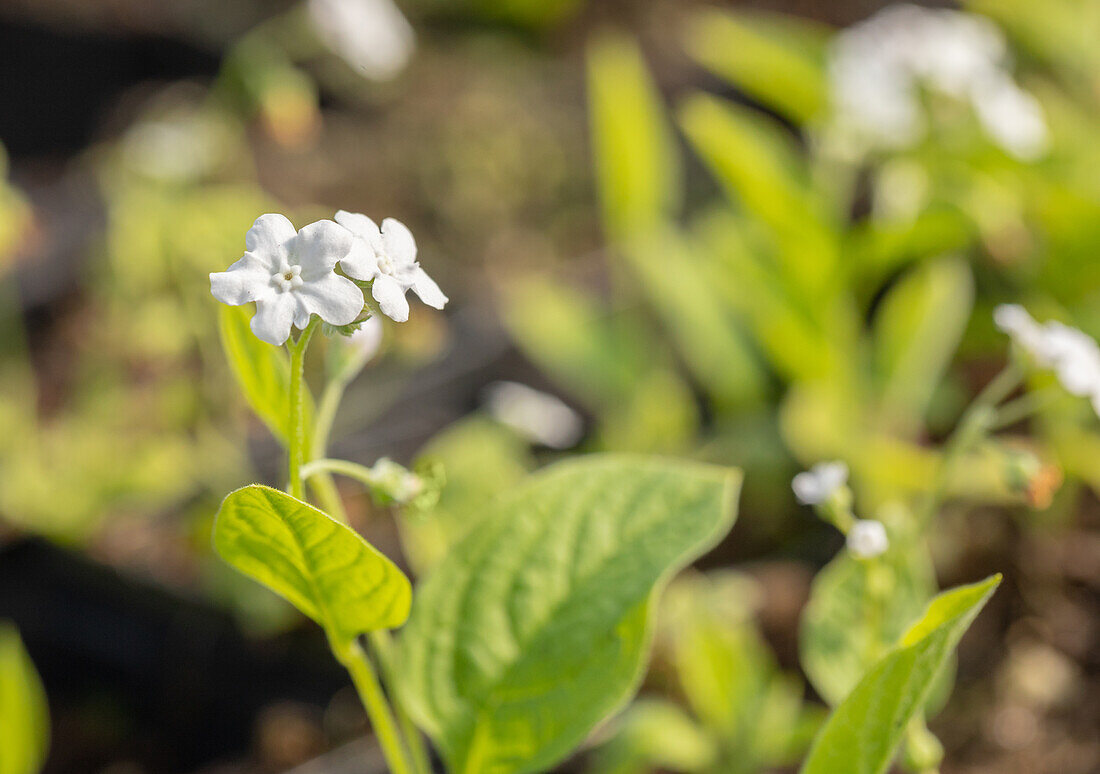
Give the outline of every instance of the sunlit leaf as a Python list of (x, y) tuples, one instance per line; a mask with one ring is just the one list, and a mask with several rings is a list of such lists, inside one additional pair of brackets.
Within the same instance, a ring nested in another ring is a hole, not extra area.
[(749, 95), (802, 124), (820, 115), (825, 110), (827, 93), (824, 68), (824, 47), (828, 34), (826, 29), (809, 21), (779, 14), (742, 12), (734, 14), (706, 8), (695, 17), (689, 31), (687, 46), (689, 53), (704, 66), (730, 81)]
[(921, 430), (925, 413), (961, 338), (970, 316), (974, 294), (973, 282), (968, 265), (962, 259), (946, 258), (922, 264), (892, 288), (883, 300), (874, 321), (873, 334), (877, 379), (884, 422), (889, 426), (912, 435)]
[(731, 198), (769, 229), (786, 282), (793, 288), (798, 288), (807, 300), (830, 285), (838, 257), (838, 234), (826, 215), (822, 202), (810, 186), (804, 160), (783, 127), (757, 111), (705, 94), (696, 94), (686, 100), (678, 112), (680, 122), (689, 140)]
[(47, 701), (41, 682), (15, 627), (8, 623), (0, 621), (0, 774), (37, 774), (45, 761), (49, 742), (49, 721)]
[[(289, 358), (283, 350), (258, 339), (248, 326), (253, 310), (250, 305), (234, 307), (219, 304), (219, 325), (223, 348), (237, 382), (252, 409), (278, 439), (285, 444), (290, 435), (289, 385), (290, 375)], [(311, 427), (312, 399), (304, 395), (305, 427)]]
[(214, 545), (223, 560), (284, 597), (324, 628), (331, 638), (344, 643), (365, 632), (398, 627), (407, 619), (411, 601), (411, 585), (400, 569), (347, 526), (340, 524), (319, 510), (280, 491), (256, 484), (235, 491), (224, 499), (214, 525)]
[(421, 574), (440, 561), (450, 548), (468, 532), (485, 515), (484, 504), (496, 494), (518, 483), (535, 466), (528, 445), (511, 431), (480, 415), (475, 415), (460, 420), (435, 437), (421, 452), (420, 459), (443, 465), (446, 481), (437, 504), (427, 512), (400, 519), (399, 524), (407, 556), (417, 573)]
[(730, 409), (758, 401), (764, 394), (766, 381), (760, 365), (735, 318), (702, 269), (700, 256), (683, 237), (671, 228), (655, 227), (638, 237), (624, 242), (621, 250), (639, 278), (654, 307), (660, 312), (682, 355), (696, 377), (720, 409)]
[[(829, 704), (836, 705), (843, 700), (879, 655), (891, 646), (921, 613), (936, 588), (930, 560), (924, 550), (915, 549), (890, 551), (879, 564), (855, 560), (846, 552), (842, 552), (816, 575), (800, 626), (800, 646), (802, 666), (816, 690)], [(878, 616), (870, 616), (867, 611), (874, 597), (869, 588), (873, 582), (887, 585), (876, 592), (889, 598)]]
[(1000, 582), (1000, 576), (994, 576), (984, 581), (945, 592), (934, 599), (920, 621), (911, 628), (895, 648), (864, 676), (850, 694), (833, 712), (819, 734), (801, 770), (802, 774), (881, 774), (886, 771), (903, 737), (907, 725), (925, 703), (936, 679), (968, 627)]
[(652, 771), (654, 767), (675, 772), (701, 772), (710, 770), (718, 756), (718, 741), (676, 704), (659, 699), (641, 699), (629, 707), (615, 724), (617, 728), (614, 737), (596, 753), (589, 774), (641, 774)]
[(639, 229), (647, 229), (670, 214), (679, 202), (681, 173), (677, 148), (656, 90), (647, 72), (640, 53), (631, 39), (621, 35), (606, 35), (593, 41), (588, 52), (588, 87), (592, 140), (605, 226), (614, 239), (624, 238)]
[(413, 614), (401, 638), (403, 685), (409, 710), (440, 746), (453, 772), (500, 774), (545, 771), (572, 750), (600, 720), (621, 706), (636, 688), (648, 650), (651, 601), (670, 575), (716, 542), (731, 526), (740, 476), (736, 471), (704, 465), (620, 455), (599, 455), (563, 462), (539, 473), (491, 507), (491, 514), (440, 564), (419, 589)]

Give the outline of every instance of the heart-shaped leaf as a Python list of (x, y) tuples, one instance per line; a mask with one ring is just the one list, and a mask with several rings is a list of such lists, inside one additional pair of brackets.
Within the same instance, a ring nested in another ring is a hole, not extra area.
[(731, 527), (740, 473), (712, 466), (621, 455), (598, 455), (560, 463), (536, 475), (491, 507), (491, 513), (446, 557), (419, 590), (412, 617), (401, 638), (401, 668), (407, 705), (416, 719), (435, 738), (454, 772), (485, 774), (544, 771), (571, 751), (599, 721), (621, 706), (636, 689), (649, 646), (651, 601), (671, 574), (714, 544)]
[(411, 601), (411, 584), (399, 568), (352, 530), (308, 504), (282, 492), (260, 485), (249, 485), (226, 496), (213, 526), (215, 548), (227, 563), (278, 593), (323, 627), (336, 642), (348, 642), (364, 632), (399, 627), (408, 617)]
[(1000, 582), (999, 574), (977, 584), (960, 587), (944, 593), (933, 599), (922, 619), (913, 626), (894, 649), (863, 677), (847, 698), (834, 710), (819, 734), (800, 774), (881, 774), (886, 771), (903, 737), (907, 725), (925, 703), (937, 678), (963, 634)]

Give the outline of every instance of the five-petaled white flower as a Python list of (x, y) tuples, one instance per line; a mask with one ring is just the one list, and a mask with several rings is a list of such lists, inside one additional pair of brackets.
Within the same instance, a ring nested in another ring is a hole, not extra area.
[(1044, 324), (1037, 323), (1022, 306), (1014, 304), (1004, 304), (994, 309), (994, 321), (998, 328), (1006, 333), (1041, 366), (1053, 370), (1059, 381), (1068, 392), (1077, 396), (1089, 397), (1096, 412), (1100, 415), (1100, 345), (1084, 332), (1056, 321), (1049, 321)]
[(881, 522), (874, 520), (863, 520), (857, 519), (852, 525), (846, 536), (846, 544), (850, 553), (861, 559), (870, 559), (885, 553), (889, 546), (888, 536), (884, 526)]
[(825, 503), (842, 487), (846, 485), (848, 476), (848, 468), (844, 462), (836, 461), (815, 464), (810, 470), (797, 474), (792, 481), (792, 488), (799, 502), (806, 505), (816, 505)]
[(405, 322), (409, 315), (409, 304), (404, 295), (411, 288), (426, 304), (441, 310), (448, 300), (439, 287), (416, 262), (417, 248), (413, 235), (405, 225), (393, 218), (385, 218), (380, 229), (368, 216), (341, 210), (335, 214), (335, 221), (345, 227), (355, 237), (351, 250), (340, 262), (340, 266), (348, 276), (364, 281), (373, 281), (371, 292), (381, 311), (395, 321)]
[(234, 306), (256, 301), (257, 310), (249, 325), (258, 338), (279, 346), (288, 340), (292, 323), (300, 329), (306, 328), (313, 313), (332, 325), (345, 325), (354, 321), (364, 309), (363, 294), (353, 281), (334, 273), (334, 265), (347, 255), (352, 246), (352, 236), (346, 229), (331, 221), (323, 220), (308, 225), (297, 231), (288, 219), (279, 214), (265, 214), (258, 217), (245, 237), (246, 253), (225, 272), (210, 273), (211, 293), (221, 302)]

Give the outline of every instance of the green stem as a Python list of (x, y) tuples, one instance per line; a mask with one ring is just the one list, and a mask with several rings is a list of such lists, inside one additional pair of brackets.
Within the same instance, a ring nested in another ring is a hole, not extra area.
[(963, 454), (983, 435), (990, 430), (996, 415), (996, 406), (1008, 396), (1020, 383), (1022, 375), (1017, 367), (1010, 363), (987, 384), (962, 415), (955, 429), (947, 441), (928, 497), (918, 516), (917, 525), (921, 532), (928, 527), (943, 501), (954, 465)]
[(369, 633), (369, 640), (377, 658), (384, 682), (390, 689), (393, 700), (393, 705), (397, 720), (411, 753), (414, 768), (418, 774), (431, 774), (432, 770), (431, 761), (422, 737), (406, 711), (399, 695), (394, 688), (397, 682), (397, 677), (392, 655), (393, 645), (389, 632), (385, 630), (376, 630)]
[(995, 417), (990, 426), (990, 430), (998, 430), (1012, 425), (1029, 417), (1049, 405), (1063, 394), (1060, 389), (1052, 387), (1034, 392), (1030, 392), (998, 407)]
[(320, 322), (319, 318), (314, 316), (295, 341), (288, 341), (287, 346), (291, 357), (289, 394), (290, 420), (290, 435), (288, 442), (289, 494), (300, 500), (304, 499), (303, 485), (300, 471), (305, 451), (305, 434), (303, 410), (303, 377), (305, 353), (313, 334)]
[(330, 639), (331, 650), (348, 671), (367, 713), (392, 774), (417, 774), (410, 763), (393, 714), (374, 669), (362, 647), (355, 641), (344, 644), (338, 644)]
[(369, 467), (350, 461), (326, 458), (311, 461), (302, 468), (300, 474), (304, 480), (325, 473), (336, 473), (358, 481), (370, 487), (376, 483), (374, 473)]

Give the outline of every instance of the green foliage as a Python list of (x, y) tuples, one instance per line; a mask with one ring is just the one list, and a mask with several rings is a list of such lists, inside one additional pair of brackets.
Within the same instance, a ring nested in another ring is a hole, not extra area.
[(706, 8), (694, 17), (687, 41), (687, 50), (699, 63), (738, 86), (748, 94), (778, 109), (789, 117), (801, 123), (820, 117), (828, 103), (824, 67), (824, 48), (827, 37), (826, 29), (809, 21), (781, 15), (748, 12), (730, 13)]
[[(622, 249), (623, 255), (635, 271), (653, 307), (658, 311), (693, 374), (706, 389), (720, 409), (727, 410), (761, 402), (767, 386), (764, 375), (737, 320), (707, 279), (698, 254), (674, 229), (657, 227), (626, 242)], [(670, 272), (675, 272), (675, 280), (670, 281)]]
[(41, 682), (14, 626), (9, 623), (0, 621), (0, 774), (37, 774), (46, 759), (49, 742), (49, 721), (47, 701)]
[(804, 670), (817, 691), (831, 705), (839, 704), (849, 693), (873, 662), (899, 638), (909, 625), (918, 617), (936, 588), (930, 560), (923, 546), (904, 546), (890, 551), (876, 562), (859, 561), (843, 551), (818, 573), (813, 582), (810, 598), (803, 613), (800, 632), (801, 659)]
[(223, 560), (278, 593), (323, 627), (332, 641), (344, 645), (363, 633), (400, 626), (408, 617), (411, 600), (411, 586), (404, 574), (353, 530), (337, 522), (319, 510), (280, 491), (256, 484), (235, 491), (225, 498), (214, 524), (214, 545)]
[(630, 38), (620, 35), (606, 35), (590, 43), (588, 55), (588, 85), (591, 132), (599, 190), (603, 207), (603, 223), (612, 239), (620, 240), (650, 229), (674, 213), (681, 197), (681, 174), (679, 155), (662, 105), (637, 48)]
[(515, 338), (527, 353), (566, 388), (600, 416), (598, 434), (604, 447), (622, 451), (680, 451), (697, 430), (698, 419), (690, 389), (674, 371), (667, 353), (648, 323), (631, 310), (613, 314), (603, 310), (593, 297), (544, 276), (513, 284), (505, 298), (504, 317)]
[(973, 303), (973, 282), (968, 265), (960, 259), (946, 258), (922, 264), (891, 289), (879, 308), (873, 329), (874, 347), (881, 407), (885, 417), (911, 436), (924, 428), (924, 418), (934, 391), (940, 383), (969, 320)]
[(440, 561), (446, 554), (485, 514), (484, 506), (496, 493), (511, 488), (535, 467), (528, 446), (511, 431), (480, 415), (474, 415), (459, 421), (438, 435), (421, 451), (420, 458), (423, 464), (440, 464), (445, 472), (446, 483), (434, 508), (398, 520), (405, 552), (417, 573), (422, 574)]
[(595, 724), (624, 703), (638, 684), (649, 641), (649, 614), (654, 596), (671, 574), (714, 543), (731, 526), (739, 478), (735, 471), (702, 465), (605, 454), (563, 462), (536, 475), (494, 505), (478, 527), (444, 559), (419, 590), (413, 614), (401, 640), (403, 693), (411, 713), (439, 744), (453, 772), (497, 774), (543, 771), (570, 752)]
[(885, 772), (901, 741), (907, 725), (917, 715), (932, 689), (937, 676), (947, 662), (959, 640), (1000, 582), (999, 575), (985, 581), (945, 592), (934, 599), (921, 619), (909, 630), (896, 647), (862, 678), (846, 699), (835, 709), (819, 734), (801, 770), (802, 774), (881, 774)]
[(714, 739), (690, 716), (679, 706), (666, 700), (642, 698), (630, 706), (615, 723), (615, 737), (599, 749), (589, 774), (644, 774), (656, 767), (672, 771), (695, 772), (706, 771), (718, 759), (718, 749)]
[[(219, 308), (219, 326), (223, 348), (237, 382), (249, 405), (280, 442), (286, 445), (291, 431), (289, 404), (290, 363), (286, 352), (257, 338), (251, 331), (249, 324), (253, 311), (249, 305), (234, 307), (221, 304)], [(311, 427), (312, 401), (307, 394), (305, 401), (305, 425)]]

